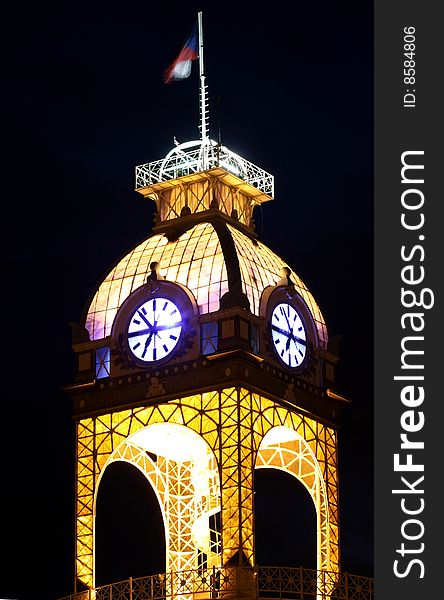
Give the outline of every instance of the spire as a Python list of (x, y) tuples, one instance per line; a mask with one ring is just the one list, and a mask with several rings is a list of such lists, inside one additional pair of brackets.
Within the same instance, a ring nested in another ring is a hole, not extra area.
[(205, 83), (205, 77), (203, 51), (203, 35), (202, 12), (198, 12), (198, 26), (199, 48), (199, 67), (200, 89), (199, 97), (200, 101), (200, 127), (199, 125), (202, 148), (202, 162), (204, 170), (208, 168), (207, 146), (209, 141), (208, 132), (208, 89)]

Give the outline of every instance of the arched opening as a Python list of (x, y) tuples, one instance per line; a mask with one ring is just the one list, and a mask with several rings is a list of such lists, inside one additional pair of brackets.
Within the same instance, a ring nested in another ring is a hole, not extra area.
[[(133, 493), (151, 497), (150, 511), (158, 514), (164, 525), (162, 533), (153, 537), (162, 538), (162, 545), (147, 546), (147, 537), (150, 541), (156, 531), (149, 527), (142, 532), (137, 519), (130, 525), (140, 532), (130, 539), (129, 524), (122, 525), (121, 538), (117, 544), (110, 529), (107, 547), (111, 544), (127, 553), (129, 545), (133, 554), (132, 569), (128, 567), (129, 559), (121, 560), (110, 574), (100, 563), (99, 552), (106, 557), (103, 543), (99, 550), (99, 520), (95, 525), (96, 539), (95, 586), (115, 580), (117, 571), (119, 579), (149, 574), (173, 571), (184, 571), (200, 567), (210, 568), (220, 563), (220, 533), (217, 526), (217, 514), (220, 510), (218, 471), (214, 455), (208, 445), (194, 430), (178, 424), (163, 422), (153, 424), (138, 430), (120, 443), (109, 456), (98, 480), (96, 503), (96, 514), (100, 511), (99, 497), (114, 495), (113, 490), (107, 490), (102, 481), (113, 464), (122, 462), (128, 464), (141, 473), (141, 487)], [(111, 529), (118, 520), (120, 526), (126, 510), (135, 513), (135, 506), (128, 501), (124, 489), (120, 513), (112, 504)], [(154, 553), (157, 559), (161, 551), (166, 561), (151, 561), (149, 573), (143, 559), (138, 560), (136, 554), (149, 557), (148, 552)], [(114, 550), (109, 550), (107, 559), (103, 559), (104, 564), (115, 564)], [(148, 489), (144, 485), (144, 479), (150, 484)], [(139, 510), (143, 511), (143, 501)]]
[[(259, 551), (257, 562), (274, 560), (276, 564), (288, 566), (302, 566), (319, 570), (330, 570), (330, 558), (328, 508), (325, 484), (320, 466), (309, 444), (298, 432), (287, 426), (277, 426), (270, 429), (261, 441), (256, 459), (255, 470), (278, 470), (282, 475), (268, 475), (274, 479), (265, 483), (263, 494), (266, 515), (264, 527), (270, 531), (265, 556)], [(259, 504), (256, 519), (260, 519), (261, 507), (261, 500), (257, 497)], [(261, 541), (260, 520), (256, 535)], [(278, 540), (275, 534), (281, 532)]]
[(254, 495), (256, 562), (260, 565), (317, 568), (317, 521), (316, 510), (312, 499), (306, 488), (297, 478), (290, 474), (275, 468), (261, 468), (254, 471)]
[(161, 510), (155, 493), (148, 480), (138, 468), (126, 462), (115, 461), (106, 468), (101, 479), (98, 491), (96, 507), (96, 543), (95, 564), (96, 586), (145, 575), (165, 572), (165, 533)]

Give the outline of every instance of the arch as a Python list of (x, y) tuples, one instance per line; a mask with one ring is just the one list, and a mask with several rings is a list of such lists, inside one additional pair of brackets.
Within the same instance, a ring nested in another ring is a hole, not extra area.
[(165, 535), (166, 557), (166, 571), (184, 571), (196, 568), (198, 553), (205, 553), (207, 566), (218, 565), (220, 556), (213, 550), (221, 545), (213, 542), (215, 532), (210, 532), (209, 517), (219, 510), (219, 497), (218, 473), (214, 453), (202, 437), (191, 428), (176, 423), (156, 422), (139, 429), (122, 441), (108, 457), (101, 470), (96, 483), (94, 498), (94, 516), (96, 512), (97, 498), (101, 480), (108, 466), (117, 461), (124, 461), (136, 467), (142, 472), (153, 488), (162, 513)]
[(94, 518), (95, 540), (94, 571), (95, 586), (102, 586), (114, 581), (121, 581), (133, 577), (142, 577), (147, 575), (165, 572), (165, 526), (161, 507), (158, 502), (155, 491), (143, 472), (135, 465), (125, 460), (115, 460), (104, 469), (98, 486)]
[(293, 476), (302, 483), (310, 495), (315, 507), (317, 518), (317, 570), (330, 570), (330, 547), (328, 542), (329, 524), (328, 499), (326, 486), (318, 460), (306, 440), (296, 431), (292, 428), (278, 425), (269, 429), (262, 439), (258, 449), (255, 465), (255, 469), (268, 468), (273, 468), (281, 470)]
[(281, 469), (271, 468), (261, 468), (254, 471), (255, 554), (257, 565), (265, 566), (270, 565), (283, 568), (300, 568), (316, 570), (317, 564), (317, 518), (316, 509), (309, 493), (304, 485), (295, 477)]

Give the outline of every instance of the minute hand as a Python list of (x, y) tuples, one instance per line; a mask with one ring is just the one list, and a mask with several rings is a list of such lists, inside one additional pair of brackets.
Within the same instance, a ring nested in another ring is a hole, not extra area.
[(290, 335), (292, 335), (292, 331), (293, 329), (289, 322), (289, 320), (285, 312), (285, 310), (282, 310), (282, 313), (287, 323), (288, 328)]
[(151, 332), (148, 337), (145, 343), (144, 349), (142, 354), (142, 358), (144, 358), (148, 348), (151, 342), (153, 336), (153, 332)]
[(140, 317), (146, 324), (149, 328), (150, 330), (154, 328), (153, 327), (149, 322), (142, 312), (139, 310), (138, 309), (138, 314)]

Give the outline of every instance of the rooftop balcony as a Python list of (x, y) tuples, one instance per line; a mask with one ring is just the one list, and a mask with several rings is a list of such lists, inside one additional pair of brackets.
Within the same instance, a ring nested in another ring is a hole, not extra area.
[(274, 176), (214, 141), (209, 139), (204, 143), (200, 141), (191, 141), (176, 145), (163, 159), (147, 163), (136, 167), (136, 190), (140, 190), (172, 179), (176, 179), (218, 167), (222, 168), (239, 178), (258, 190), (269, 199), (274, 198)]

